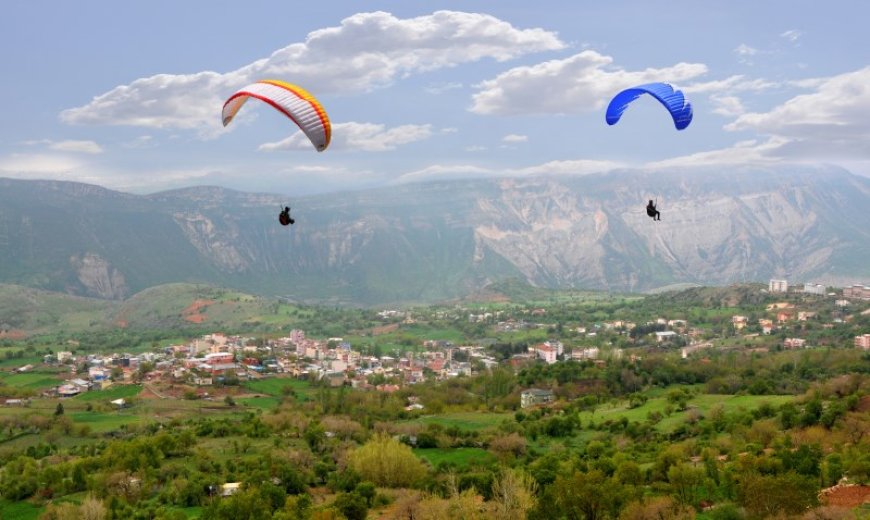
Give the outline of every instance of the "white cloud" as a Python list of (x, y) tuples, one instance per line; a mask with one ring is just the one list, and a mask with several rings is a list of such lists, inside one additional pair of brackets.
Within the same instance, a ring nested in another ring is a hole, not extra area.
[(794, 44), (803, 34), (801, 31), (794, 29), (791, 30), (787, 30), (780, 34), (780, 37), (784, 38), (788, 40)]
[(752, 91), (757, 92), (779, 87), (781, 83), (765, 80), (760, 78), (752, 79), (748, 79), (742, 75), (734, 75), (722, 80), (716, 80), (705, 82), (699, 82), (688, 84), (680, 89), (685, 93), (709, 93), (727, 91), (731, 92), (746, 91)]
[(758, 49), (752, 47), (744, 43), (739, 44), (734, 50), (734, 51), (738, 56), (747, 57), (753, 56), (759, 53)]
[(66, 176), (72, 172), (82, 169), (85, 163), (78, 159), (67, 155), (51, 154), (13, 154), (0, 159), (0, 170), (4, 175), (21, 178), (42, 178), (46, 175)]
[(520, 168), (496, 169), (474, 165), (434, 165), (402, 175), (393, 181), (393, 183), (405, 183), (440, 180), (506, 177), (515, 177), (545, 175), (583, 175), (604, 172), (624, 166), (620, 163), (611, 161), (591, 160), (561, 160)]
[(99, 154), (103, 153), (103, 148), (94, 141), (86, 140), (73, 140), (55, 141), (48, 139), (41, 139), (39, 140), (30, 140), (21, 142), (27, 146), (44, 146), (51, 150), (63, 152), (67, 152), (91, 154)]
[(149, 169), (146, 176), (140, 171), (109, 169), (83, 161), (80, 156), (54, 153), (44, 154), (15, 154), (0, 158), (0, 176), (24, 179), (48, 179), (69, 181), (93, 184), (112, 189), (138, 191), (146, 190), (151, 191), (158, 189), (182, 186), (206, 177), (216, 171), (215, 169), (165, 170), (158, 170)]
[(97, 96), (86, 105), (62, 111), (60, 117), (63, 122), (73, 124), (129, 125), (159, 128), (196, 129), (204, 138), (222, 132), (219, 114), (223, 102), (231, 93), (249, 83), (265, 77), (287, 77), (317, 95), (366, 91), (388, 85), (398, 78), (415, 73), (459, 65), (487, 58), (503, 61), (529, 53), (563, 48), (565, 44), (552, 32), (538, 28), (520, 29), (491, 15), (451, 11), (438, 11), (428, 15), (402, 19), (385, 12), (359, 13), (344, 19), (339, 26), (316, 30), (308, 34), (304, 42), (294, 43), (276, 51), (272, 55), (226, 73), (207, 71), (179, 75), (161, 74), (138, 79)]
[(730, 147), (722, 149), (700, 152), (688, 155), (647, 163), (644, 167), (656, 169), (689, 166), (700, 166), (716, 164), (735, 164), (776, 162), (780, 160), (776, 153), (788, 140), (781, 138), (771, 138), (763, 143), (756, 140), (741, 141)]
[(95, 141), (73, 140), (66, 140), (64, 141), (54, 142), (49, 145), (50, 149), (58, 151), (92, 154), (99, 154), (103, 153), (103, 149)]
[(870, 66), (859, 70), (827, 78), (817, 86), (815, 92), (796, 96), (768, 112), (743, 114), (724, 128), (731, 131), (750, 130), (787, 140), (778, 152), (793, 157), (815, 157), (870, 158)]
[(524, 135), (512, 134), (508, 134), (502, 138), (502, 141), (508, 143), (519, 143), (528, 141), (528, 136)]
[(709, 97), (716, 107), (713, 109), (713, 113), (729, 117), (735, 117), (743, 114), (745, 110), (740, 99), (735, 96), (730, 96), (714, 94)]
[[(432, 134), (431, 125), (403, 125), (387, 129), (383, 124), (349, 122), (332, 124), (332, 138), (328, 151), (349, 150), (379, 152), (393, 150), (398, 146), (429, 138)], [(305, 134), (300, 131), (281, 141), (263, 144), (258, 148), (263, 151), (292, 150), (311, 150), (312, 146)]]
[(613, 58), (587, 50), (568, 58), (548, 61), (535, 65), (512, 68), (493, 79), (484, 81), (478, 86), (480, 90), (473, 97), (472, 112), (491, 115), (550, 114), (577, 113), (601, 108), (617, 92), (633, 85), (655, 81), (682, 82), (696, 77), (708, 72), (704, 64), (682, 63), (660, 69), (652, 68), (636, 71), (628, 71), (612, 66)]
[(487, 147), (478, 145), (471, 145), (464, 148), (465, 152), (479, 152), (487, 150)]

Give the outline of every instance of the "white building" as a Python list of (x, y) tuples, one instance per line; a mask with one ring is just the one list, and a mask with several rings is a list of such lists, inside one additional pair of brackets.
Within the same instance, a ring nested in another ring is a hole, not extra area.
[(826, 288), (824, 285), (811, 283), (805, 283), (803, 292), (807, 294), (812, 294), (825, 296), (826, 292)]
[(774, 293), (784, 293), (788, 292), (788, 284), (787, 280), (783, 280), (771, 279), (769, 282), (769, 292)]

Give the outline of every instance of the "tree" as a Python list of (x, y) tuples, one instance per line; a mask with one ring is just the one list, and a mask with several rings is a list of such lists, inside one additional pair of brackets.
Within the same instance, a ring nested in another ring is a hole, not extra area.
[(349, 520), (365, 520), (368, 512), (368, 508), (365, 498), (353, 492), (351, 493), (340, 493), (335, 500), (334, 506)]
[(680, 504), (669, 497), (657, 497), (653, 498), (640, 500), (630, 503), (622, 512), (619, 517), (619, 520), (694, 520), (695, 516), (695, 512), (693, 508)]
[(739, 501), (753, 517), (763, 518), (780, 513), (791, 514), (798, 514), (818, 504), (816, 479), (800, 475), (794, 472), (790, 472), (779, 475), (762, 475), (755, 473), (746, 473), (742, 477), (738, 491)]
[(492, 498), (496, 518), (507, 520), (524, 520), (527, 516), (528, 511), (535, 506), (537, 484), (529, 474), (519, 469), (505, 469), (493, 483)]
[(596, 469), (585, 473), (576, 471), (570, 476), (559, 475), (553, 484), (547, 488), (536, 509), (528, 517), (538, 519), (563, 518), (590, 520), (601, 520), (618, 512), (625, 495), (623, 487), (616, 479), (608, 479), (601, 471)]
[(410, 447), (399, 442), (384, 434), (379, 434), (362, 446), (350, 454), (350, 466), (364, 478), (378, 485), (393, 487), (411, 487), (426, 474), (425, 466), (413, 453)]
[(64, 413), (64, 409), (63, 404), (59, 402), (56, 407), (54, 414), (57, 418), (57, 416), (62, 416)]
[(671, 489), (672, 494), (682, 505), (689, 505), (694, 503), (698, 490), (703, 482), (704, 478), (704, 474), (703, 470), (694, 468), (686, 464), (679, 464), (670, 467), (667, 474)]

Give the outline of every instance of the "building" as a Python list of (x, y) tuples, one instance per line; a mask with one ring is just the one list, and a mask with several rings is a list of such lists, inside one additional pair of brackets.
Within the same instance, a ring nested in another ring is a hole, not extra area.
[(521, 407), (523, 408), (551, 402), (555, 399), (554, 393), (550, 390), (546, 390), (533, 388), (522, 391), (521, 394)]
[(854, 344), (856, 348), (866, 349), (870, 349), (870, 334), (864, 334), (855, 337)]
[(857, 284), (843, 290), (843, 297), (848, 298), (853, 298), (865, 300), (870, 300), (870, 287), (863, 285)]
[(807, 294), (812, 294), (825, 296), (826, 292), (826, 288), (824, 285), (811, 283), (805, 283), (804, 286), (803, 292)]
[(553, 364), (557, 362), (557, 349), (545, 343), (536, 346), (535, 348), (537, 356), (549, 364)]
[(786, 338), (783, 343), (783, 347), (787, 349), (806, 348), (806, 340), (801, 338)]
[(783, 280), (771, 279), (769, 282), (769, 292), (774, 293), (784, 293), (788, 292), (788, 284), (787, 280)]
[(661, 343), (661, 342), (674, 339), (677, 335), (677, 333), (673, 331), (657, 331), (655, 333), (657, 342)]
[(775, 327), (772, 320), (766, 319), (759, 319), (758, 321), (760, 326), (762, 329), (763, 334), (770, 334)]
[(577, 360), (597, 359), (599, 355), (599, 348), (595, 347), (588, 348), (579, 348), (572, 351), (571, 354), (572, 359)]
[(734, 329), (740, 330), (744, 328), (747, 324), (748, 318), (745, 316), (738, 315), (734, 315), (732, 318), (732, 325), (736, 328)]

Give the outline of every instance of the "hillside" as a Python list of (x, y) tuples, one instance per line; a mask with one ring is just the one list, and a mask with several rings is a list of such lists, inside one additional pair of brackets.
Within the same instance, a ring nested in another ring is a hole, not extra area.
[[(0, 179), (0, 282), (119, 301), (150, 287), (177, 282), (208, 284), (299, 301), (347, 304), (425, 303), (464, 297), (500, 280), (516, 278), (538, 287), (640, 292), (674, 284), (719, 285), (778, 277), (827, 283), (854, 283), (870, 278), (870, 213), (870, 181), (836, 168), (785, 167), (772, 169), (742, 167), (729, 170), (702, 169), (661, 172), (623, 171), (600, 175), (434, 182), (302, 198), (291, 202), (297, 224), (287, 229), (276, 224), (277, 209), (285, 202), (281, 197), (201, 186), (140, 197), (75, 183)], [(664, 220), (653, 224), (642, 209), (648, 198), (657, 198)]]

